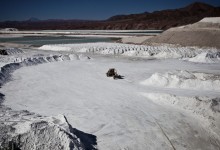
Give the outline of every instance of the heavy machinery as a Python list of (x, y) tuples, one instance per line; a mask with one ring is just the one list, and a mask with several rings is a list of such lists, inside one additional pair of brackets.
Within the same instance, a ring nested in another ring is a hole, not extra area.
[(123, 79), (123, 76), (119, 75), (118, 74), (116, 69), (114, 68), (110, 68), (106, 74), (107, 77), (113, 77), (115, 79)]

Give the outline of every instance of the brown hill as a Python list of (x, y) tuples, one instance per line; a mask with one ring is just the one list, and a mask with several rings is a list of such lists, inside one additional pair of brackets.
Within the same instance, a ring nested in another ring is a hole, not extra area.
[(147, 40), (143, 43), (142, 44), (156, 43), (160, 43), (177, 44), (184, 46), (189, 46), (208, 47), (214, 47), (220, 49), (220, 17), (214, 17), (212, 18), (205, 18), (199, 22), (198, 22), (194, 24), (188, 25), (181, 27), (172, 28), (164, 32), (160, 35), (154, 37)]
[(197, 22), (205, 17), (215, 17), (220, 16), (220, 7), (214, 7), (210, 5), (202, 3), (197, 2), (183, 8), (170, 10), (157, 11), (150, 13), (147, 12), (139, 14), (124, 15), (120, 15), (114, 16), (106, 20), (100, 21), (95, 21), (73, 20), (43, 20), (45, 21), (38, 20), (33, 21), (31, 20), (19, 22), (14, 21), (2, 22), (0, 24), (0, 28), (17, 28), (21, 30), (43, 30), (68, 29), (102, 29), (106, 30), (107, 29), (113, 30), (120, 29), (118, 30), (137, 29), (160, 29), (164, 30), (168, 29), (172, 27), (180, 26)]

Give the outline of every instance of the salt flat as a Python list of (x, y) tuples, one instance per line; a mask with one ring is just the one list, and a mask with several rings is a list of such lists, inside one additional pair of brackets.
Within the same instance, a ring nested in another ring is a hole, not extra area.
[[(141, 84), (158, 72), (162, 74), (171, 71), (186, 70), (193, 73), (195, 72), (215, 74), (220, 74), (220, 67), (218, 62), (209, 64), (205, 63), (195, 63), (183, 60), (175, 59), (157, 59), (149, 60), (133, 57), (125, 58), (110, 56), (99, 56), (88, 54), (91, 59), (86, 59), (48, 63), (29, 67), (23, 67), (17, 70), (13, 73), (12, 80), (4, 85), (0, 91), (5, 94), (5, 100), (3, 104), (15, 110), (28, 110), (35, 113), (48, 116), (64, 115), (72, 126), (83, 131), (97, 136), (97, 145), (98, 149), (214, 149), (218, 149), (220, 145), (219, 130), (220, 129), (219, 120), (215, 118), (216, 113), (207, 115), (215, 115), (205, 117), (201, 114), (170, 104), (166, 105), (159, 101), (163, 94), (183, 96), (190, 100), (196, 96), (219, 97), (219, 89), (213, 91), (205, 88), (201, 89), (182, 88), (164, 86)], [(107, 78), (105, 74), (108, 69), (113, 67), (116, 68), (119, 74), (125, 77), (119, 81)], [(207, 118), (207, 117), (214, 117), (215, 128)], [(206, 110), (211, 111), (211, 107), (207, 107)], [(190, 109), (195, 109), (193, 104)], [(169, 98), (164, 100), (169, 102)], [(219, 78), (214, 79), (219, 81)]]

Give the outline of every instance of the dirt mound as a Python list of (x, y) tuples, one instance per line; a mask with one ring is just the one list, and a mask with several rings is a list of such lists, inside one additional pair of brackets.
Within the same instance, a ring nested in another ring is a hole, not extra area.
[(208, 47), (215, 47), (219, 49), (220, 49), (220, 23), (218, 23), (211, 21), (207, 21), (210, 20), (220, 20), (220, 17), (217, 18), (209, 19), (205, 21), (203, 21), (190, 25), (185, 26), (183, 27), (173, 28), (166, 31), (160, 35), (156, 36), (145, 41), (144, 44), (151, 43), (164, 43), (175, 44), (179, 44), (183, 46), (189, 46)]

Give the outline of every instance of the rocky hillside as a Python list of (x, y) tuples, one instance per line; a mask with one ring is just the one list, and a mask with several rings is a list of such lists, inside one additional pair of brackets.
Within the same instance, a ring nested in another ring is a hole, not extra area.
[(197, 22), (205, 17), (213, 17), (220, 16), (220, 8), (218, 7), (213, 7), (213, 6), (202, 3), (194, 3), (190, 5), (183, 8), (172, 10), (168, 10), (158, 11), (151, 13), (147, 13), (122, 16), (124, 15), (118, 16), (114, 16), (110, 18), (109, 19), (110, 22), (114, 24), (113, 28), (117, 28), (117, 27), (125, 29), (169, 29), (167, 28), (191, 24)]
[(0, 28), (17, 28), (21, 30), (39, 30), (48, 29), (52, 30), (57, 29), (109, 29), (117, 30), (116, 29), (124, 30), (129, 29), (160, 29), (164, 30), (168, 29), (172, 27), (180, 26), (197, 22), (205, 17), (215, 17), (220, 16), (220, 7), (214, 7), (210, 5), (202, 3), (197, 2), (183, 8), (171, 10), (156, 11), (151, 13), (146, 12), (141, 14), (121, 15), (113, 16), (106, 20), (100, 21), (96, 21), (74, 20), (36, 20), (28, 19), (30, 20), (20, 22), (14, 21), (0, 22)]

